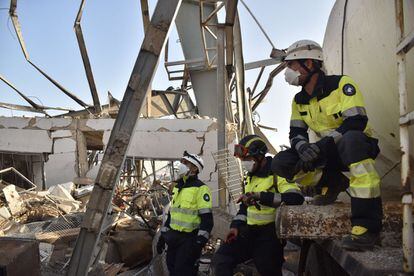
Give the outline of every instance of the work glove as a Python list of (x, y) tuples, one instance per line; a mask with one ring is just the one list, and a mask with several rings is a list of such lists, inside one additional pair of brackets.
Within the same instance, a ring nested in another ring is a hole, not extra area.
[(306, 163), (307, 162), (312, 162), (316, 161), (319, 157), (320, 153), (320, 149), (317, 144), (313, 143), (303, 143), (297, 150), (298, 154), (301, 160)]
[(160, 236), (157, 243), (156, 248), (158, 254), (162, 254), (163, 250), (164, 252), (165, 246), (165, 240), (163, 236), (161, 234)]
[(260, 194), (255, 192), (247, 192), (249, 193), (243, 194), (241, 195), (237, 201), (237, 203), (243, 202), (246, 206), (255, 206), (259, 211), (261, 208), (257, 201), (260, 199)]
[(237, 239), (239, 232), (237, 228), (231, 228), (228, 234), (227, 235), (225, 242), (226, 243), (231, 243)]

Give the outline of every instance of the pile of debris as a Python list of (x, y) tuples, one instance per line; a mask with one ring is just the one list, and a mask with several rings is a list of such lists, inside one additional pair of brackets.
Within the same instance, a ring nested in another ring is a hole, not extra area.
[(66, 183), (57, 185), (50, 188), (46, 191), (31, 191), (20, 188), (12, 184), (8, 185), (1, 190), (0, 195), (0, 236), (7, 236), (24, 232), (25, 224), (34, 222), (45, 221), (72, 213), (79, 212), (82, 206), (82, 202), (73, 198), (71, 194), (73, 183)]
[[(33, 255), (31, 264), (39, 263), (38, 267), (32, 265), (31, 270), (36, 276), (37, 271), (43, 275), (60, 275), (66, 272), (79, 231), (89, 197), (94, 185), (76, 187), (72, 182), (55, 185), (44, 191), (36, 191), (35, 188), (20, 187), (0, 180), (0, 241), (6, 245), (15, 247), (24, 246), (28, 248), (38, 248), (38, 254)], [(118, 185), (113, 199), (112, 212), (109, 218), (99, 246), (100, 250), (93, 265), (95, 275), (115, 275), (129, 271), (137, 271), (149, 264), (153, 258), (153, 246), (154, 236), (161, 223), (164, 206), (169, 202), (169, 188), (158, 180), (150, 183), (143, 182), (138, 185)], [(9, 259), (0, 257), (0, 265), (7, 267), (13, 267), (8, 265)], [(23, 259), (23, 255), (19, 256), (14, 256), (14, 260)]]

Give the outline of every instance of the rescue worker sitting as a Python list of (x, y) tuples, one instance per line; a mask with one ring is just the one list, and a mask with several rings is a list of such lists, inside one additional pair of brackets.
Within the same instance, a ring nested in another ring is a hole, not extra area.
[(303, 203), (304, 199), (298, 186), (293, 183), (288, 183), (285, 179), (273, 175), (271, 171), (271, 166), (272, 158), (264, 155), (269, 151), (264, 141), (258, 135), (248, 135), (242, 139), (238, 145), (235, 145), (234, 155), (242, 160), (242, 167), (248, 172), (245, 182), (245, 193), (240, 197), (239, 202), (241, 202), (239, 210), (237, 214), (233, 219), (230, 226), (230, 231), (225, 242), (218, 250), (213, 259), (214, 275), (219, 276), (228, 276), (233, 275), (233, 270), (236, 265), (252, 258), (260, 274), (267, 276), (282, 275), (281, 267), (284, 261), (283, 254), (283, 247), (280, 240), (276, 237), (275, 220), (277, 208), (283, 202), (290, 205)]
[[(352, 229), (351, 234), (343, 237), (342, 244), (343, 248), (350, 250), (365, 250), (373, 248), (379, 240), (379, 236), (382, 226), (382, 206), (380, 194), (380, 179), (374, 165), (374, 160), (379, 153), (378, 140), (372, 137), (362, 93), (352, 78), (344, 75), (327, 75), (321, 70), (323, 61), (322, 49), (316, 42), (308, 40), (301, 40), (294, 43), (288, 48), (285, 59), (286, 65), (285, 78), (288, 83), (295, 86), (301, 86), (302, 90), (293, 98), (289, 137), (291, 145), (290, 149), (278, 153), (274, 158), (271, 170), (278, 175), (300, 183), (299, 179), (311, 182), (328, 182), (328, 192), (320, 203), (330, 203), (335, 201), (340, 191), (346, 187), (347, 180), (341, 171), (349, 171), (351, 175), (349, 181), (349, 193), (351, 197), (351, 217)], [(308, 133), (309, 127), (321, 139), (315, 143), (310, 143)]]
[(167, 219), (161, 229), (161, 235), (157, 245), (157, 251), (160, 255), (163, 251), (166, 243), (168, 245), (166, 259), (168, 269), (171, 276), (186, 276), (197, 275), (197, 270), (196, 261), (200, 258), (202, 249), (208, 241), (213, 225), (212, 206), (211, 193), (208, 186), (198, 179), (198, 175), (203, 169), (204, 165), (203, 161), (198, 155), (185, 152), (178, 169), (179, 180), (172, 192), (172, 199), (171, 208), (169, 213)]

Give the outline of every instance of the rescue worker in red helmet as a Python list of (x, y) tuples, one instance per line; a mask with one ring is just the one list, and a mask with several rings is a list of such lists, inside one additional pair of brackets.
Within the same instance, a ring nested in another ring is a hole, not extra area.
[(241, 203), (238, 213), (232, 220), (227, 238), (225, 242), (218, 250), (213, 258), (214, 275), (219, 276), (231, 276), (236, 265), (252, 258), (260, 274), (266, 276), (282, 275), (281, 267), (284, 261), (283, 254), (283, 247), (281, 242), (276, 235), (275, 224), (275, 220), (277, 208), (283, 202), (290, 205), (297, 204), (302, 204), (304, 200), (299, 188), (295, 183), (289, 183), (283, 178), (273, 175), (271, 168), (272, 158), (265, 156), (268, 151), (266, 144), (258, 135), (248, 135), (241, 140), (239, 144), (235, 145), (234, 154), (236, 157), (241, 159), (242, 165), (247, 174), (245, 181), (245, 193), (238, 199)]
[(179, 180), (173, 189), (172, 196), (171, 208), (166, 221), (161, 229), (161, 235), (157, 244), (157, 251), (160, 255), (164, 249), (166, 243), (168, 247), (166, 259), (168, 269), (171, 276), (196, 276), (198, 269), (195, 262), (200, 258), (202, 249), (208, 241), (213, 224), (211, 189), (198, 178), (198, 174), (202, 172), (204, 165), (202, 158), (195, 154), (192, 154), (185, 151), (178, 169)]
[[(299, 182), (300, 177), (314, 183), (326, 181), (328, 192), (323, 196), (319, 196), (317, 202), (321, 204), (328, 204), (335, 201), (340, 191), (345, 189), (349, 181), (349, 193), (351, 197), (351, 217), (352, 229), (350, 235), (346, 235), (342, 241), (342, 247), (349, 250), (371, 250), (379, 240), (379, 236), (382, 226), (382, 206), (380, 194), (380, 178), (374, 166), (376, 158), (379, 152), (378, 140), (372, 137), (372, 131), (368, 124), (368, 119), (362, 93), (353, 79), (345, 75), (327, 75), (322, 71), (323, 55), (322, 48), (316, 42), (309, 40), (301, 40), (294, 43), (287, 49), (285, 78), (288, 83), (295, 86), (301, 86), (302, 90), (296, 94), (293, 100), (289, 134), (291, 145), (290, 149), (278, 153), (274, 158), (272, 169), (277, 175)], [(309, 142), (308, 129), (312, 130), (320, 139), (314, 143)], [(349, 180), (343, 175), (341, 171), (349, 171), (351, 176)]]

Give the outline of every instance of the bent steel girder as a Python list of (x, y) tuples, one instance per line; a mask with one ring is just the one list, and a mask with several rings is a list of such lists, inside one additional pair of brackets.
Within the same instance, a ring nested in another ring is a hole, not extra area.
[(96, 114), (101, 112), (101, 106), (96, 86), (94, 79), (90, 62), (87, 51), (86, 46), (83, 35), (81, 25), (81, 19), (85, 2), (85, 0), (82, 0), (79, 9), (78, 13), (75, 20), (74, 27), (75, 32), (84, 67), (87, 78), (91, 93), (94, 105), (95, 110)]
[(93, 254), (99, 240), (107, 215), (112, 199), (113, 190), (118, 181), (122, 166), (124, 162), (131, 138), (133, 134), (150, 85), (156, 70), (160, 54), (165, 45), (165, 43), (181, 2), (181, 0), (159, 0), (154, 11), (151, 22), (146, 31), (145, 37), (140, 50), (124, 95), (119, 112), (114, 124), (101, 165), (98, 172), (93, 189), (81, 227), (79, 235), (69, 265), (68, 275), (86, 275), (93, 258)]
[(29, 55), (24, 42), (21, 30), (21, 28), (16, 11), (17, 4), (17, 0), (11, 0), (11, 2), (9, 12), (12, 22), (14, 28), (20, 45), (26, 60), (31, 65), (38, 71), (46, 78), (50, 81), (59, 89), (65, 94), (80, 105), (85, 108), (89, 108), (89, 105), (84, 102), (72, 93), (70, 92), (56, 81), (43, 71), (30, 60)]
[(36, 110), (48, 116), (49, 116), (44, 110), (43, 112), (43, 107), (40, 105), (39, 105), (32, 101), (32, 100), (22, 93), (12, 84), (6, 79), (2, 76), (0, 74), (0, 80), (2, 81), (15, 91), (18, 94), (27, 102)]

